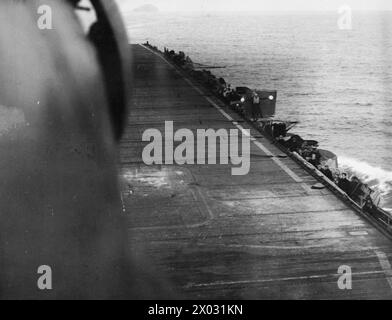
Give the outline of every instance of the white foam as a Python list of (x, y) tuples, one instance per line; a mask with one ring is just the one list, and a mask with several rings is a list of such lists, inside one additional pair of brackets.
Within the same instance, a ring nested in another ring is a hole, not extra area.
[(364, 182), (369, 184), (373, 187), (377, 187), (384, 196), (392, 192), (392, 171), (388, 171), (380, 167), (373, 166), (366, 162), (343, 156), (339, 156), (339, 166), (350, 171)]

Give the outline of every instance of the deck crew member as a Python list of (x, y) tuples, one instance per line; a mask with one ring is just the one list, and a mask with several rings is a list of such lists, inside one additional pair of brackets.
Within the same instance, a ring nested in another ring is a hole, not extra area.
[(346, 193), (349, 193), (351, 185), (351, 183), (349, 179), (348, 180), (347, 175), (346, 173), (342, 173), (341, 177), (339, 178), (338, 185), (339, 188)]
[(308, 160), (313, 166), (318, 167), (316, 166), (320, 165), (320, 160), (321, 156), (319, 151), (314, 147), (313, 146), (310, 155), (310, 159)]
[(255, 93), (254, 91), (253, 95), (252, 106), (252, 119), (250, 120), (254, 121), (260, 118), (261, 118), (260, 105), (260, 98), (256, 91)]

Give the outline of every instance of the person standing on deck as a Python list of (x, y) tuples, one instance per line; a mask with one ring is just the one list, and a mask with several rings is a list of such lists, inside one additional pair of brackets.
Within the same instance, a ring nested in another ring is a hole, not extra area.
[(256, 121), (257, 119), (261, 118), (260, 105), (260, 98), (256, 91), (255, 90), (253, 94), (252, 109), (252, 121)]
[(351, 184), (352, 183), (348, 180), (347, 175), (346, 173), (342, 173), (342, 174), (339, 180), (338, 185), (339, 188), (346, 193), (349, 193), (350, 188)]

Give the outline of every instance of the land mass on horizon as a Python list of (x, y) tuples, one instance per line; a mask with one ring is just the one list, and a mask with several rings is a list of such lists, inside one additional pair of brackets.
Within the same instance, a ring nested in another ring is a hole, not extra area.
[(151, 4), (146, 4), (141, 6), (140, 6), (132, 10), (135, 12), (151, 12), (149, 13), (159, 12), (159, 8)]

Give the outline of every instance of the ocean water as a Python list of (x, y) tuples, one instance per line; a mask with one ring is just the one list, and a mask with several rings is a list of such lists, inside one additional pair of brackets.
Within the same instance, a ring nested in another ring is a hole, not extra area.
[(296, 120), (301, 123), (292, 131), (308, 139), (318, 140), (322, 148), (333, 151), (339, 156), (339, 165), (383, 192), (383, 206), (387, 209), (392, 208), (392, 12), (353, 13), (352, 30), (339, 30), (337, 21), (339, 17), (337, 13), (187, 13), (127, 14), (126, 21), (131, 43), (149, 42), (161, 48), (165, 46), (172, 49), (185, 51), (195, 62), (206, 65), (220, 67), (212, 70), (215, 75), (222, 76), (233, 85), (244, 85), (253, 88), (278, 90), (277, 118), (285, 120)]

